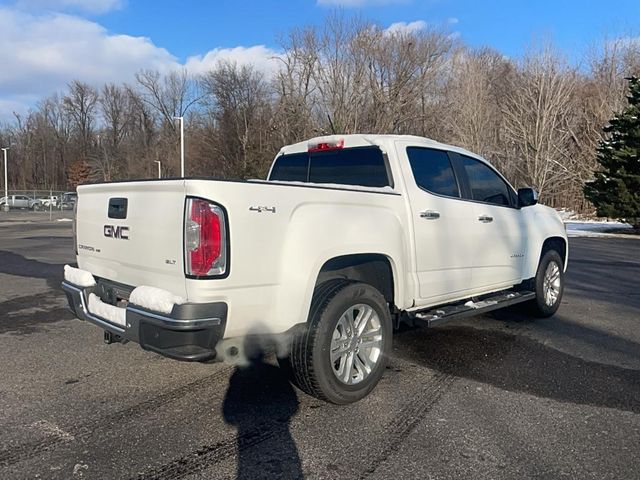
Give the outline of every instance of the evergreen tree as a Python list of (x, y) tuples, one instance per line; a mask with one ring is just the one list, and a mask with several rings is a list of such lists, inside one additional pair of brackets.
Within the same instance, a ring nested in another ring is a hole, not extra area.
[(601, 167), (595, 174), (595, 180), (587, 183), (584, 189), (585, 196), (596, 206), (598, 216), (617, 218), (631, 224), (636, 229), (640, 229), (640, 78), (632, 76), (629, 80), (629, 94), (628, 99), (629, 105), (621, 113), (617, 114), (603, 130), (607, 134), (605, 139), (600, 142), (597, 151), (597, 160)]

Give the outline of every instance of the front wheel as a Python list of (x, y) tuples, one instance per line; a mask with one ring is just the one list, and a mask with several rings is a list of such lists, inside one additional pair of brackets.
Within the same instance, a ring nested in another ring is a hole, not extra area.
[(558, 309), (563, 295), (564, 287), (564, 272), (562, 259), (557, 251), (553, 250), (548, 250), (542, 257), (534, 280), (536, 297), (530, 304), (533, 315), (544, 318), (552, 316)]
[(360, 400), (373, 390), (385, 370), (387, 358), (392, 346), (392, 323), (388, 305), (382, 294), (370, 285), (340, 280), (333, 280), (317, 286), (312, 301), (308, 322), (303, 330), (293, 336), (289, 357), (280, 360), (281, 365), (289, 372), (297, 386), (310, 395), (335, 404), (346, 404)]

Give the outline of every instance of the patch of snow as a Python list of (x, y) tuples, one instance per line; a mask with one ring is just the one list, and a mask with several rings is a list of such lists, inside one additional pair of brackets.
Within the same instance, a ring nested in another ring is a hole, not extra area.
[(31, 424), (31, 426), (42, 430), (45, 434), (59, 438), (66, 441), (74, 440), (74, 436), (71, 434), (63, 430), (57, 425), (47, 420), (40, 420)]
[(606, 232), (613, 229), (632, 229), (630, 225), (621, 222), (609, 221), (598, 221), (593, 220), (589, 221), (571, 221), (565, 222), (566, 229), (568, 237), (599, 237), (613, 235)]
[(73, 473), (74, 477), (78, 476), (82, 477), (83, 475), (82, 471), (84, 470), (88, 470), (89, 466), (83, 463), (79, 463), (74, 465)]
[(580, 219), (581, 216), (575, 212), (571, 210), (563, 209), (556, 209), (556, 211), (562, 220), (565, 222), (568, 220), (571, 220)]
[(154, 287), (148, 286), (139, 286), (134, 289), (131, 294), (129, 300), (130, 303), (140, 306), (146, 309), (163, 313), (170, 314), (175, 304), (179, 305), (185, 303), (185, 299), (179, 296), (174, 295), (168, 291)]
[(556, 211), (564, 223), (589, 224), (597, 224), (608, 225), (608, 227), (617, 228), (621, 225), (623, 229), (626, 224), (606, 217), (595, 217), (595, 210), (592, 215), (579, 214), (571, 210), (563, 209), (556, 209)]
[(116, 324), (123, 326), (126, 324), (126, 309), (107, 304), (101, 301), (97, 295), (91, 293), (89, 296), (89, 303), (88, 308), (90, 313)]
[(478, 308), (482, 308), (487, 307), (492, 305), (496, 305), (498, 302), (495, 300), (484, 300), (486, 301), (476, 302), (477, 309)]
[(486, 307), (497, 304), (497, 301), (493, 300), (484, 300), (486, 301), (475, 302), (471, 301), (467, 301), (464, 305), (464, 306), (475, 309), (478, 309)]
[(96, 282), (91, 273), (65, 264), (64, 269), (64, 278), (69, 282), (77, 286), (82, 287), (90, 287), (95, 286)]

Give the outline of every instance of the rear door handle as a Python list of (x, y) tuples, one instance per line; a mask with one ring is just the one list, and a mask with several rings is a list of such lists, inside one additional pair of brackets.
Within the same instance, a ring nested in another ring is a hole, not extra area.
[(493, 217), (488, 215), (480, 215), (478, 218), (479, 221), (483, 223), (489, 223), (493, 221)]
[(420, 212), (420, 214), (421, 218), (430, 219), (430, 220), (439, 219), (440, 217), (440, 213), (436, 211), (432, 210), (427, 210)]

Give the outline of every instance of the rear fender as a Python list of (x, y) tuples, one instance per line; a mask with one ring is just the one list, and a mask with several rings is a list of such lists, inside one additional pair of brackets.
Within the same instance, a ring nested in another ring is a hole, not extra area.
[(322, 266), (328, 261), (336, 257), (355, 254), (381, 254), (387, 258), (391, 266), (394, 285), (394, 303), (399, 306), (405, 305), (406, 288), (404, 280), (399, 272), (408, 271), (407, 254), (401, 222), (393, 212), (382, 207), (376, 208), (369, 205), (336, 205), (335, 210), (323, 205), (300, 205), (293, 213), (286, 238), (280, 273), (280, 285), (276, 308), (276, 320), (278, 330), (283, 331), (297, 324), (306, 322), (314, 289)]

